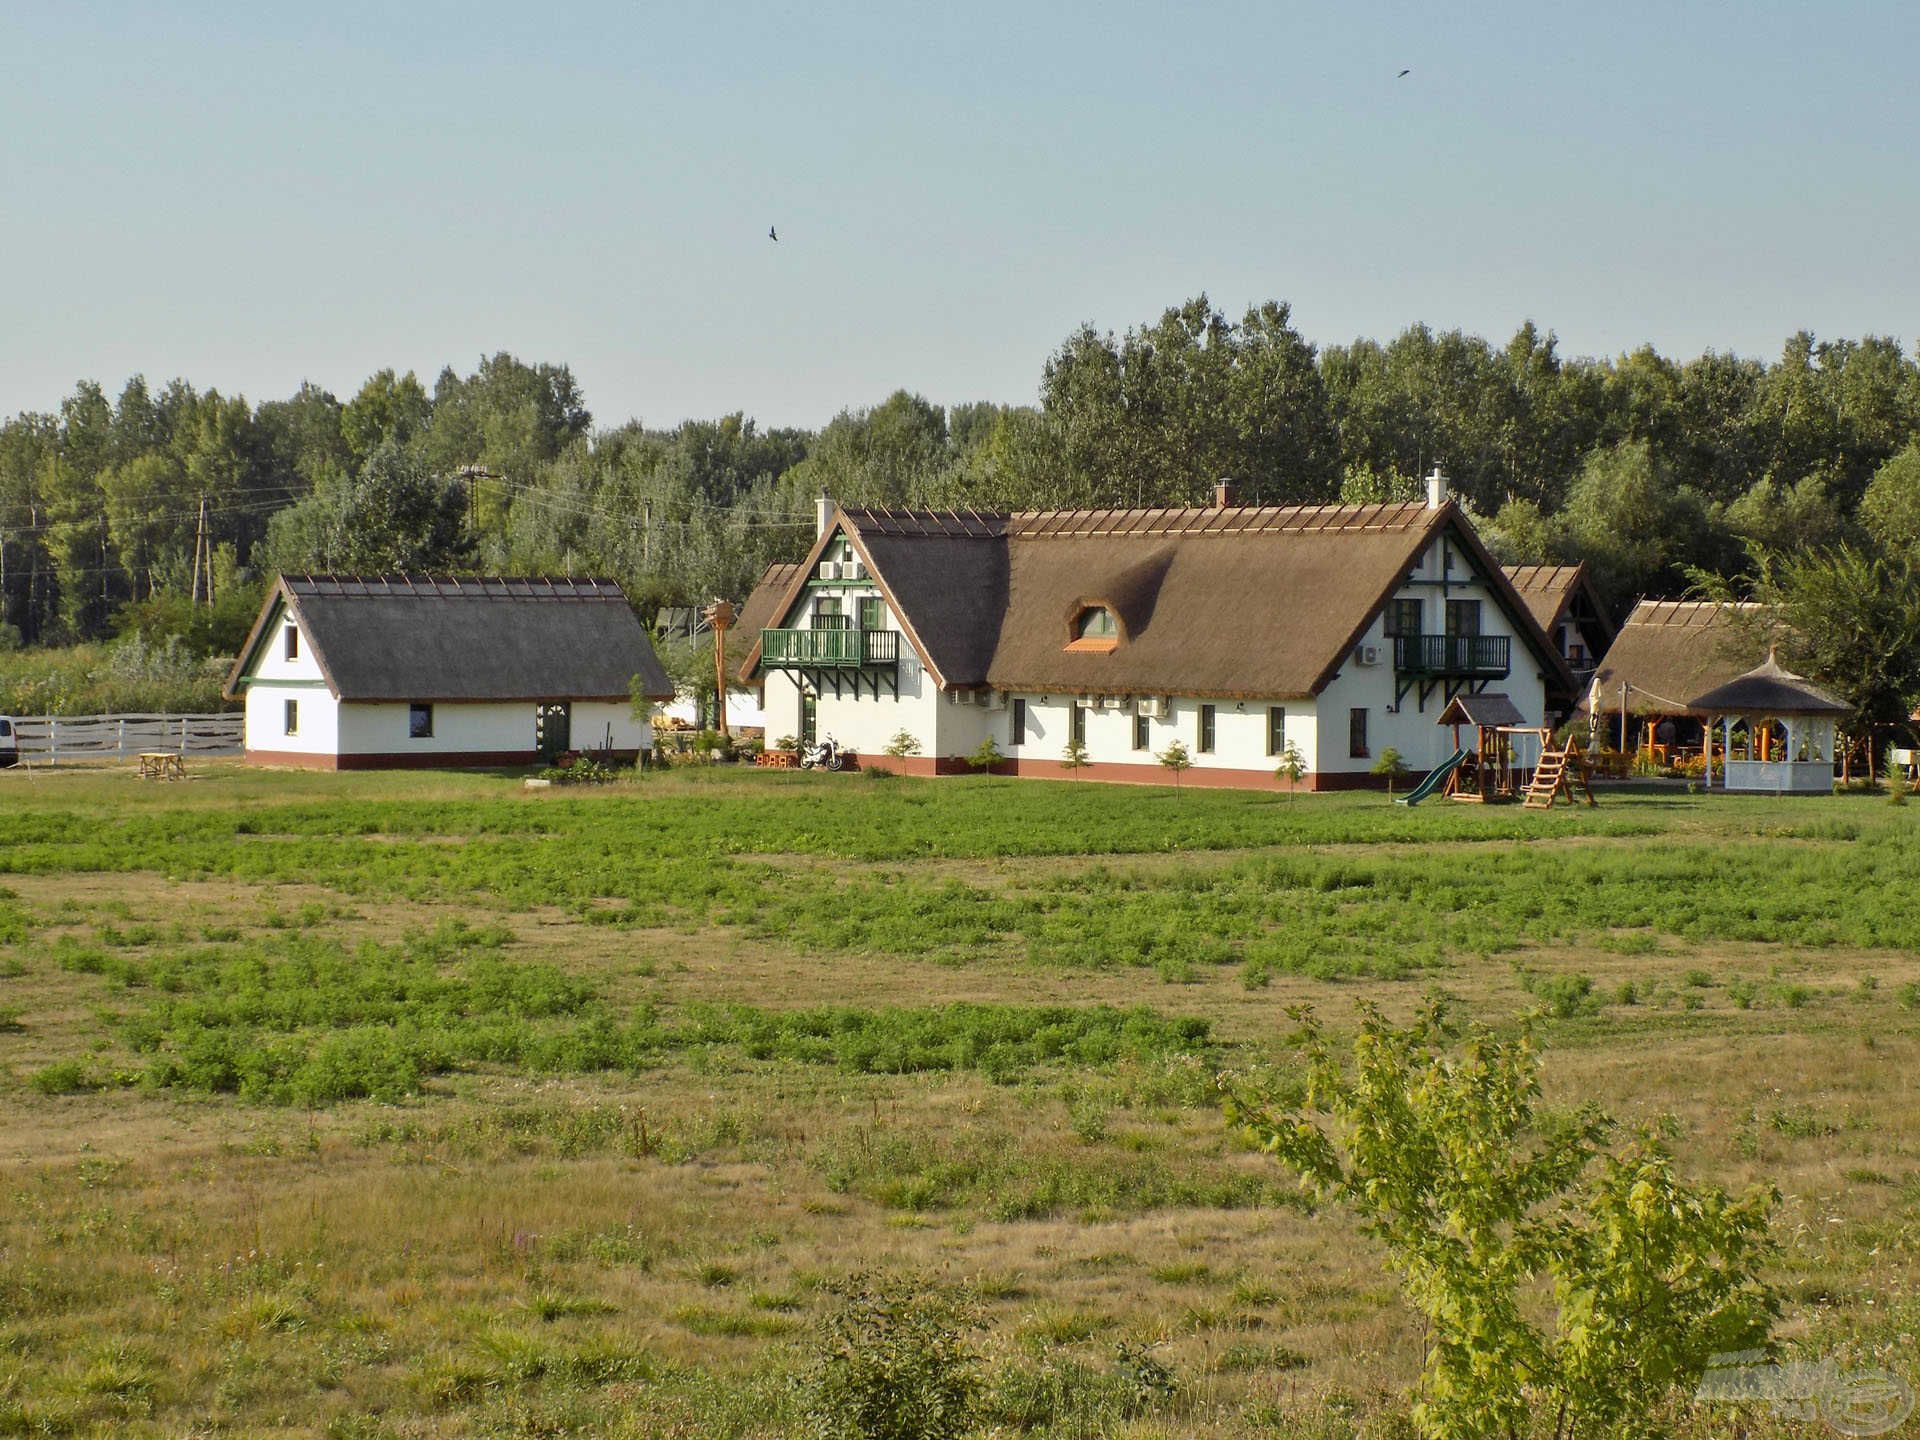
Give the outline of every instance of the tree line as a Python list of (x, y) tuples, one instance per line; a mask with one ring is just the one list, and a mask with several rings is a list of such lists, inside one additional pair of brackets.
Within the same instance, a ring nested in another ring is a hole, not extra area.
[(1777, 583), (1786, 559), (1847, 551), (1866, 564), (1910, 565), (1920, 538), (1920, 365), (1895, 339), (1790, 337), (1774, 362), (1711, 352), (1679, 362), (1646, 346), (1616, 358), (1570, 358), (1530, 322), (1504, 344), (1415, 324), (1393, 339), (1317, 348), (1298, 334), (1285, 303), (1266, 302), (1231, 320), (1202, 295), (1118, 335), (1082, 326), (1045, 359), (1036, 405), (939, 404), (903, 391), (815, 430), (761, 427), (741, 413), (659, 429), (637, 421), (597, 427), (569, 368), (495, 354), (464, 375), (446, 368), (430, 390), (413, 374), (382, 370), (345, 401), (315, 385), (258, 405), (177, 379), (158, 391), (136, 376), (115, 397), (85, 381), (52, 413), (22, 413), (0, 425), (0, 644), (56, 645), (134, 630), (181, 633), (206, 650), (232, 644), (273, 570), (610, 573), (647, 609), (743, 594), (769, 561), (797, 556), (811, 537), (811, 498), (824, 489), (847, 503), (1005, 508), (1203, 503), (1219, 477), (1233, 477), (1247, 502), (1410, 499), (1426, 469), (1442, 466), (1503, 560), (1586, 560), (1615, 604), (1706, 584), (1751, 591)]

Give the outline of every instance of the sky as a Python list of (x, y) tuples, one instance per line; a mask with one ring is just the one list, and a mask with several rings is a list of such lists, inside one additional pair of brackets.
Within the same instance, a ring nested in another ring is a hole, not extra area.
[(905, 387), (939, 401), (1033, 402), (1047, 355), (1081, 324), (1121, 332), (1202, 291), (1229, 314), (1279, 298), (1315, 344), (1390, 337), (1415, 321), (1504, 339), (1531, 318), (1573, 355), (1613, 354), (1646, 342), (1682, 358), (1715, 348), (1772, 359), (1788, 334), (1914, 336), (1920, 324), (1920, 171), (1913, 150), (1920, 7), (1910, 4), (1410, 5), (846, 4), (94, 4), (0, 6), (0, 414), (53, 407), (83, 377), (117, 390), (135, 372), (270, 400), (311, 379), (346, 398), (377, 368), (466, 371), (492, 351), (571, 365), (600, 424), (746, 412), (765, 425), (815, 425)]

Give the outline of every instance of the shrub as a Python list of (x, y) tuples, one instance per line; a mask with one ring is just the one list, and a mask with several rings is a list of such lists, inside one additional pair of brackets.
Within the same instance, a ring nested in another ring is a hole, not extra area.
[(1088, 752), (1084, 742), (1071, 738), (1062, 753), (1062, 763), (1065, 768), (1071, 769), (1084, 768), (1090, 763)]
[(1669, 1151), (1651, 1132), (1614, 1151), (1603, 1148), (1613, 1123), (1594, 1109), (1559, 1119), (1538, 1114), (1540, 1060), (1525, 1030), (1510, 1039), (1476, 1026), (1462, 1039), (1437, 1002), (1403, 1029), (1368, 1008), (1344, 1066), (1308, 1011), (1294, 1011), (1303, 1028), (1295, 1040), (1309, 1073), (1305, 1102), (1273, 1104), (1228, 1087), (1228, 1114), (1317, 1194), (1346, 1203), (1385, 1251), (1431, 1336), (1413, 1420), (1436, 1440), (1478, 1440), (1536, 1432), (1534, 1417), (1554, 1416), (1556, 1435), (1657, 1434), (1662, 1403), (1693, 1388), (1712, 1356), (1764, 1342), (1779, 1301), (1759, 1277), (1772, 1252), (1766, 1229), (1774, 1195), (1756, 1190), (1741, 1198), (1678, 1180)]
[(1294, 740), (1288, 739), (1280, 754), (1279, 763), (1275, 772), (1276, 778), (1287, 780), (1290, 795), (1295, 791), (1306, 770), (1305, 756)]
[(989, 735), (974, 752), (965, 758), (967, 763), (976, 773), (987, 774), (1005, 759), (1004, 754), (999, 749), (993, 737)]
[(1395, 782), (1407, 774), (1408, 769), (1401, 754), (1396, 748), (1390, 747), (1384, 749), (1371, 768), (1371, 774), (1377, 777), (1384, 777), (1387, 781), (1387, 790), (1390, 800), (1393, 794)]
[(916, 756), (922, 753), (921, 741), (909, 731), (901, 729), (892, 736), (885, 747), (885, 754), (897, 758)]
[(833, 1286), (839, 1302), (827, 1317), (804, 1382), (806, 1413), (819, 1434), (841, 1440), (956, 1440), (970, 1429), (980, 1384), (970, 1336), (981, 1325), (976, 1311), (957, 1297), (909, 1277), (878, 1277), (862, 1273)]
[(1183, 743), (1176, 739), (1169, 744), (1167, 748), (1156, 756), (1158, 763), (1173, 774), (1178, 789), (1182, 773), (1192, 765), (1191, 755)]

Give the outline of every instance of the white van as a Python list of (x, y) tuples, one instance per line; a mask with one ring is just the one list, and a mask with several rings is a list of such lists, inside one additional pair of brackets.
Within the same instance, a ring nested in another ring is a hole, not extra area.
[(17, 735), (13, 722), (8, 717), (0, 716), (0, 768), (12, 767), (17, 763), (19, 756)]

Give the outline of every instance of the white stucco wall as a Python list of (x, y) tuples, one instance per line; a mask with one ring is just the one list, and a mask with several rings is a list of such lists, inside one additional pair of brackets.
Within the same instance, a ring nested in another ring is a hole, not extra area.
[[(263, 681), (249, 684), (245, 692), (245, 747), (248, 751), (275, 752), (304, 755), (331, 755), (339, 752), (339, 704), (323, 685), (275, 684)], [(298, 734), (285, 734), (285, 704), (289, 699), (298, 703)]]

